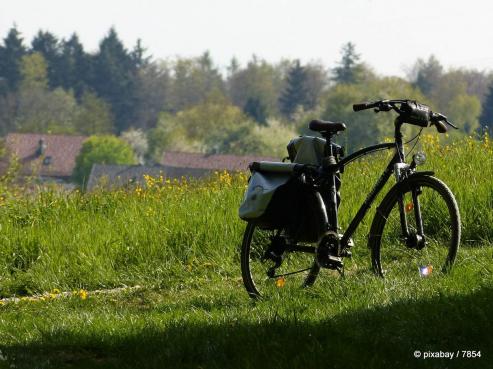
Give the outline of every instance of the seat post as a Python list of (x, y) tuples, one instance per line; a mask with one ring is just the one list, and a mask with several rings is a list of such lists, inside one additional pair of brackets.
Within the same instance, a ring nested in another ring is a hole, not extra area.
[(337, 197), (336, 174), (333, 167), (337, 164), (333, 146), (332, 138), (334, 133), (326, 131), (320, 133), (326, 140), (324, 156), (322, 163), (323, 170), (328, 174), (325, 190), (327, 194), (327, 213), (329, 224), (329, 230), (337, 232), (338, 228), (338, 218)]
[(326, 158), (329, 157), (334, 156), (333, 149), (332, 140), (333, 134), (330, 132), (326, 132), (328, 131), (324, 132), (321, 132), (322, 137), (326, 139), (326, 141), (324, 151), (324, 155)]

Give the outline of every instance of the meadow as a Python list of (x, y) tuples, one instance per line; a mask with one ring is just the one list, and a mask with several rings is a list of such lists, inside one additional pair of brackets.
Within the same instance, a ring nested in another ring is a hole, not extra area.
[[(29, 190), (2, 183), (0, 202), (0, 298), (0, 366), (21, 368), (76, 367), (178, 367), (203, 368), (368, 367), (490, 368), (493, 363), (492, 317), (493, 313), (493, 145), (487, 137), (481, 140), (469, 138), (450, 144), (441, 144), (436, 136), (424, 136), (419, 146), (429, 157), (422, 169), (435, 171), (436, 176), (447, 183), (457, 198), (462, 218), (462, 240), (456, 264), (450, 274), (407, 280), (378, 278), (371, 271), (366, 239), (374, 210), (370, 211), (355, 237), (354, 257), (347, 266), (349, 272), (346, 278), (325, 270), (313, 288), (292, 290), (261, 301), (251, 301), (243, 288), (239, 263), (239, 245), (246, 224), (237, 217), (237, 210), (247, 183), (248, 173), (237, 174), (219, 173), (204, 181), (173, 181), (146, 177), (146, 186), (109, 191), (100, 189), (89, 193), (75, 191), (68, 193), (48, 188)], [(354, 163), (343, 173), (341, 225), (347, 225), (385, 164), (386, 153), (379, 157)], [(430, 351), (481, 351), (480, 358), (428, 359), (413, 357), (416, 349), (424, 353)], [(127, 286), (139, 287), (112, 294), (97, 294), (92, 291)], [(15, 303), (4, 298), (21, 297)], [(73, 291), (63, 298), (61, 291)], [(42, 298), (27, 297), (44, 293)]]

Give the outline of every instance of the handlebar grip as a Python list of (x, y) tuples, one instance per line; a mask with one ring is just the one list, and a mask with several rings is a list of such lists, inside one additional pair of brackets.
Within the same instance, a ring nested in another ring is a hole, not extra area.
[(364, 102), (364, 103), (353, 104), (353, 111), (355, 112), (371, 108), (375, 106), (375, 104), (373, 103), (368, 102)]

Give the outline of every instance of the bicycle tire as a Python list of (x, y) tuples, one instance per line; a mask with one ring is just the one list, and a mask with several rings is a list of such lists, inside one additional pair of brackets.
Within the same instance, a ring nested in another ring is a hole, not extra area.
[[(370, 229), (369, 246), (371, 252), (372, 266), (376, 274), (382, 277), (390, 275), (394, 276), (411, 277), (437, 275), (437, 271), (445, 273), (451, 269), (455, 261), (460, 242), (461, 224), (459, 210), (455, 197), (445, 183), (438, 179), (429, 175), (415, 174), (394, 186), (384, 198), (378, 208)], [(403, 198), (404, 211), (411, 213), (407, 218), (410, 234), (417, 233), (418, 224), (412, 192), (416, 192), (422, 216), (422, 222), (425, 242), (421, 244), (403, 238), (399, 209), (399, 199)], [(419, 244), (411, 246), (406, 242)], [(410, 197), (411, 202), (407, 202)]]
[(316, 262), (314, 254), (309, 254), (301, 252), (285, 252), (284, 258), (280, 267), (276, 271), (276, 275), (294, 272), (303, 269), (308, 269), (300, 273), (285, 276), (283, 281), (279, 278), (266, 276), (268, 269), (274, 264), (272, 260), (260, 260), (272, 241), (269, 237), (273, 237), (277, 233), (282, 233), (282, 230), (264, 230), (253, 222), (249, 222), (246, 227), (243, 238), (241, 249), (241, 269), (243, 282), (247, 292), (251, 298), (256, 298), (267, 297), (284, 293), (291, 288), (295, 288), (311, 286), (315, 281), (319, 273), (320, 268)]

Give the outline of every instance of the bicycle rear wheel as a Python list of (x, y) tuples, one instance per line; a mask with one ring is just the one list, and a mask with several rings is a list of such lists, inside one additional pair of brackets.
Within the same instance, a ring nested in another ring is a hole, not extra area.
[(252, 298), (267, 297), (287, 292), (292, 289), (312, 285), (317, 277), (320, 269), (315, 260), (315, 247), (308, 244), (298, 244), (292, 245), (283, 230), (266, 230), (251, 222), (247, 226), (244, 234), (241, 251), (241, 266), (243, 282), (248, 293)]
[(458, 208), (455, 198), (447, 186), (441, 181), (433, 177), (420, 175), (415, 175), (394, 187), (387, 195), (378, 209), (371, 228), (369, 244), (372, 256), (372, 264), (375, 272), (381, 276), (388, 276), (404, 278), (416, 278), (434, 275), (449, 271), (455, 260), (460, 240), (460, 217)]

